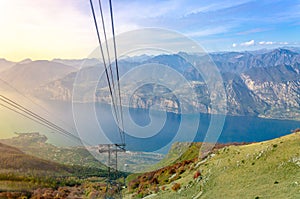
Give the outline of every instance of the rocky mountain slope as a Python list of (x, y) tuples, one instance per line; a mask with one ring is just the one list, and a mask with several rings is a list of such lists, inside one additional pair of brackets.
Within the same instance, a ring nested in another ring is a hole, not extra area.
[(0, 59), (0, 72), (4, 71), (8, 69), (16, 63), (8, 61), (5, 59)]
[[(211, 53), (210, 56), (216, 65), (222, 75), (225, 91), (227, 95), (227, 106), (228, 114), (233, 115), (247, 115), (272, 118), (300, 120), (300, 56), (298, 48), (279, 49), (254, 51), (252, 52), (227, 52)], [(130, 106), (136, 108), (147, 108), (154, 106), (155, 109), (187, 113), (196, 112), (211, 113), (211, 107), (210, 93), (202, 77), (195, 69), (192, 64), (198, 65), (205, 64), (202, 54), (189, 54), (181, 52), (173, 55), (144, 56), (143, 59), (133, 57), (124, 59), (119, 62), (120, 74), (121, 76), (128, 72), (130, 78), (130, 70), (144, 64), (161, 64), (170, 67), (182, 75), (188, 81), (195, 92), (197, 96), (192, 96), (187, 88), (183, 85), (178, 85), (174, 91), (161, 85), (152, 84), (148, 84), (138, 88), (134, 88), (134, 84), (130, 84), (131, 79), (128, 79), (126, 84), (122, 85), (122, 97), (125, 106)], [(29, 88), (31, 94), (39, 98), (63, 101), (71, 101), (74, 83), (78, 71), (73, 72), (70, 65), (74, 64), (75, 68), (84, 62), (77, 60), (54, 60), (46, 63), (38, 62), (32, 62), (24, 64), (18, 64), (11, 68), (0, 73), (0, 77), (5, 77), (15, 86)], [(103, 68), (99, 65), (91, 66), (97, 62), (92, 59), (87, 61), (86, 67), (81, 68), (80, 79), (83, 81), (76, 85), (81, 89), (80, 97), (82, 101), (96, 101), (104, 103), (110, 103), (109, 93), (105, 78), (101, 72)], [(56, 69), (53, 66), (50, 71), (51, 72), (59, 68), (57, 75), (42, 70), (35, 66), (40, 64), (47, 68), (50, 63), (55, 63)], [(102, 76), (95, 93), (93, 86), (98, 79)], [(39, 69), (35, 73), (31, 73), (29, 68), (34, 67)], [(134, 90), (133, 94), (129, 95), (127, 94)], [(21, 72), (14, 73), (11, 73), (16, 70)], [(16, 82), (29, 82), (20, 84)], [(133, 82), (139, 81), (132, 78)], [(40, 78), (37, 74), (43, 74)], [(143, 76), (142, 73), (137, 76)], [(48, 73), (47, 77), (43, 76)], [(22, 81), (18, 81), (19, 77)], [(178, 96), (181, 96), (180, 101)]]
[(75, 67), (69, 66), (59, 63), (44, 60), (36, 61), (27, 60), (17, 63), (14, 65), (7, 68), (0, 73), (0, 78), (4, 80), (14, 87), (22, 91), (28, 92), (39, 86), (41, 86), (57, 79), (63, 77), (73, 71), (75, 71)]

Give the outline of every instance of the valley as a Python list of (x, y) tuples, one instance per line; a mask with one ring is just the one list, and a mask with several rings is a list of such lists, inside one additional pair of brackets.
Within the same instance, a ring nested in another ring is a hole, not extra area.
[(121, 0), (21, 0), (17, 1), (0, 0), (0, 168), (0, 199), (300, 199), (300, 0), (239, 0), (212, 0), (208, 1), (156, 0), (139, 1)]
[[(213, 110), (210, 92), (203, 77), (197, 71), (195, 66), (207, 64), (201, 59), (202, 54), (191, 54), (185, 53), (130, 57), (120, 60), (121, 75), (129, 74), (133, 70), (142, 65), (157, 64), (168, 67), (183, 76), (188, 84), (174, 86), (174, 90), (159, 84), (144, 84), (136, 89), (128, 78), (122, 85), (122, 100), (125, 113), (127, 152), (118, 154), (120, 175), (126, 177), (127, 188), (122, 191), (124, 198), (241, 198), (260, 198), (273, 197), (298, 198), (300, 193), (299, 158), (299, 131), (290, 132), (299, 127), (300, 113), (300, 72), (300, 55), (298, 50), (280, 48), (269, 50), (237, 52), (221, 52), (208, 54), (220, 72), (227, 97), (226, 106)], [(10, 121), (0, 124), (3, 130), (13, 128), (17, 129), (14, 134), (0, 140), (1, 157), (0, 164), (0, 197), (8, 198), (19, 197), (30, 198), (49, 197), (68, 198), (102, 198), (106, 191), (107, 155), (99, 153), (99, 146), (105, 139), (119, 140), (112, 132), (118, 132), (111, 109), (108, 88), (100, 73), (104, 67), (94, 59), (72, 60), (55, 59), (50, 61), (38, 61), (26, 60), (16, 63), (2, 59), (0, 63), (1, 92), (20, 100), (43, 116), (52, 120), (78, 135), (85, 144), (74, 143), (49, 130), (22, 120), (22, 128)], [(221, 133), (213, 150), (199, 154), (212, 117), (220, 117), (217, 112), (211, 111), (227, 109)], [(16, 118), (13, 114), (1, 111), (1, 118)], [(85, 81), (75, 85), (78, 72)], [(96, 117), (97, 123), (89, 119), (91, 109)], [(139, 134), (134, 134), (136, 125), (144, 130)], [(82, 88), (74, 97), (74, 85)], [(147, 132), (156, 132), (155, 137), (148, 136)], [(36, 78), (32, 78), (32, 74), (44, 74)], [(189, 93), (187, 85), (192, 88), (193, 94)], [(176, 85), (176, 81), (169, 81), (170, 85)], [(96, 87), (90, 86), (99, 80)], [(77, 113), (80, 117), (73, 120)], [(195, 131), (194, 136), (188, 134)]]
[[(300, 194), (300, 158), (299, 154), (300, 132), (297, 128), (289, 135), (266, 141), (253, 143), (238, 143), (218, 144), (208, 153), (202, 150), (202, 143), (174, 143), (166, 156), (159, 162), (150, 166), (146, 170), (128, 175), (126, 179), (127, 188), (122, 190), (124, 198), (193, 198), (266, 198), (297, 198)], [(103, 198), (105, 191), (105, 165), (97, 169), (93, 164), (81, 166), (61, 164), (25, 153), (19, 149), (2, 143), (0, 149), (1, 154), (0, 197), (5, 198), (34, 198), (43, 197), (54, 198)], [(32, 134), (31, 136), (41, 139), (43, 137)], [(74, 155), (81, 155), (76, 151), (72, 151)]]

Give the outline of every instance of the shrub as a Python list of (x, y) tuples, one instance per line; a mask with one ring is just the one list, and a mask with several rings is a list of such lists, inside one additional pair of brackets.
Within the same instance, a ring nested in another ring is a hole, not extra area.
[(134, 189), (138, 188), (140, 183), (138, 179), (136, 179), (134, 180), (129, 183), (129, 188), (130, 190), (134, 190)]
[(200, 175), (201, 177), (201, 174), (199, 170), (197, 171), (196, 172), (193, 177), (195, 179), (197, 179)]
[(155, 177), (150, 180), (150, 184), (159, 184), (159, 182), (157, 178)]
[(169, 172), (169, 174), (175, 174), (176, 172), (175, 168), (171, 168)]
[(182, 186), (178, 183), (174, 183), (173, 187), (172, 185), (172, 190), (174, 191), (178, 191), (181, 187)]

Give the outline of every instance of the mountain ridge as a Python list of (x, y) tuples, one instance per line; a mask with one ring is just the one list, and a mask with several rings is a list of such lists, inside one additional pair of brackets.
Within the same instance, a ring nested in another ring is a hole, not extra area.
[[(246, 115), (267, 118), (300, 120), (300, 55), (296, 48), (278, 48), (278, 49), (255, 51), (210, 53), (209, 55), (215, 63), (223, 79), (224, 88), (227, 95), (227, 107), (229, 115), (237, 115), (242, 116)], [(178, 87), (173, 93), (182, 96), (186, 102), (181, 111), (179, 110), (178, 102), (168, 94), (166, 89), (157, 91), (154, 95), (153, 99), (149, 99), (143, 93), (143, 88), (139, 88), (132, 97), (125, 94), (132, 90), (132, 85), (127, 84), (122, 86), (122, 97), (124, 105), (136, 108), (149, 108), (148, 105), (155, 104), (159, 104), (156, 109), (164, 111), (191, 113), (210, 113), (211, 107), (210, 93), (201, 76), (197, 71), (187, 60), (191, 63), (196, 64), (203, 64), (202, 58), (204, 54), (190, 54), (181, 52), (177, 54), (168, 54), (153, 56), (143, 56), (142, 59), (138, 56), (136, 60), (132, 57), (120, 60), (119, 65), (121, 76), (140, 65), (153, 63), (167, 65), (185, 77), (194, 89), (197, 96), (196, 98), (189, 98), (189, 93), (183, 88)], [(74, 83), (78, 70), (62, 75), (62, 76), (42, 85), (37, 84), (32, 88), (29, 89), (29, 93), (41, 99), (63, 101), (71, 101), (73, 93), (73, 89)], [(82, 101), (92, 102), (111, 103), (108, 89), (103, 76), (92, 98), (83, 98), (86, 96), (90, 96), (91, 88), (86, 86), (98, 80), (102, 69), (102, 65), (95, 65), (81, 68), (81, 75), (85, 75), (84, 82), (79, 83), (82, 88), (88, 88), (82, 90), (79, 96), (82, 97)], [(81, 60), (70, 60), (69, 64), (80, 61)]]
[(8, 82), (13, 86), (18, 89), (24, 91), (29, 91), (38, 86), (40, 86), (50, 82), (58, 78), (62, 77), (71, 72), (76, 70), (73, 67), (58, 63), (48, 61), (44, 60), (39, 60), (37, 61), (26, 61), (25, 63), (21, 62), (22, 63), (17, 63), (6, 70), (0, 73), (0, 78)]

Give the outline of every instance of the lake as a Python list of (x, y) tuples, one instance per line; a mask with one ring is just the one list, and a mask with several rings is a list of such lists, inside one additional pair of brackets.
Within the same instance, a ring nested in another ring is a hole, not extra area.
[[(218, 136), (217, 142), (221, 143), (238, 142), (257, 142), (276, 138), (291, 133), (292, 130), (300, 127), (300, 121), (268, 119), (246, 116), (231, 116), (227, 115), (226, 117), (206, 114), (187, 114), (183, 115), (167, 112), (167, 113), (160, 111), (128, 108), (124, 108), (124, 124), (126, 135), (127, 150), (140, 151), (145, 151), (154, 152), (152, 151), (166, 152), (173, 142), (184, 142), (189, 141), (200, 142), (204, 140), (210, 123), (213, 117), (219, 117), (221, 121), (224, 119), (224, 124), (221, 128), (220, 136)], [(91, 114), (91, 107), (95, 108), (95, 115), (99, 123), (98, 128), (101, 127), (101, 135), (105, 134), (112, 142), (119, 143), (120, 139), (117, 126), (115, 124), (110, 105), (98, 104), (94, 106), (83, 104), (78, 105), (78, 111), (82, 118), (80, 118), (83, 122), (78, 126), (82, 125), (82, 130), (89, 128), (89, 133), (82, 133), (84, 138), (90, 143), (96, 144), (102, 140), (97, 138), (97, 131), (96, 126), (92, 124), (93, 119), (83, 120), (90, 117), (84, 114)], [(93, 125), (95, 129), (90, 129)], [(94, 133), (90, 131), (95, 131)]]
[[(126, 146), (127, 150), (166, 153), (173, 142), (200, 142), (204, 140), (205, 136), (209, 136), (213, 135), (217, 138), (217, 142), (223, 143), (236, 142), (257, 142), (276, 138), (290, 133), (292, 130), (300, 127), (300, 121), (268, 119), (245, 116), (220, 116), (205, 114), (181, 114), (151, 110), (124, 108), (124, 124), (126, 135)], [(110, 143), (120, 143), (120, 136), (112, 112), (110, 105), (97, 103), (95, 104), (89, 103), (73, 104), (73, 113), (71, 104), (64, 102), (52, 102), (46, 102), (48, 112), (46, 113), (36, 108), (35, 110), (44, 117), (55, 123), (78, 136), (84, 141), (86, 145), (94, 145)], [(16, 114), (8, 111), (2, 110), (1, 122), (0, 126), (2, 130), (9, 131), (13, 136), (13, 132), (25, 133), (32, 132), (40, 132), (47, 135), (49, 142), (58, 145), (74, 145), (79, 144), (71, 138), (63, 136)], [(207, 135), (207, 130), (213, 117), (220, 117), (220, 120), (224, 119), (224, 125), (216, 123), (221, 130), (220, 135), (212, 131)], [(76, 134), (75, 125), (79, 133)]]

